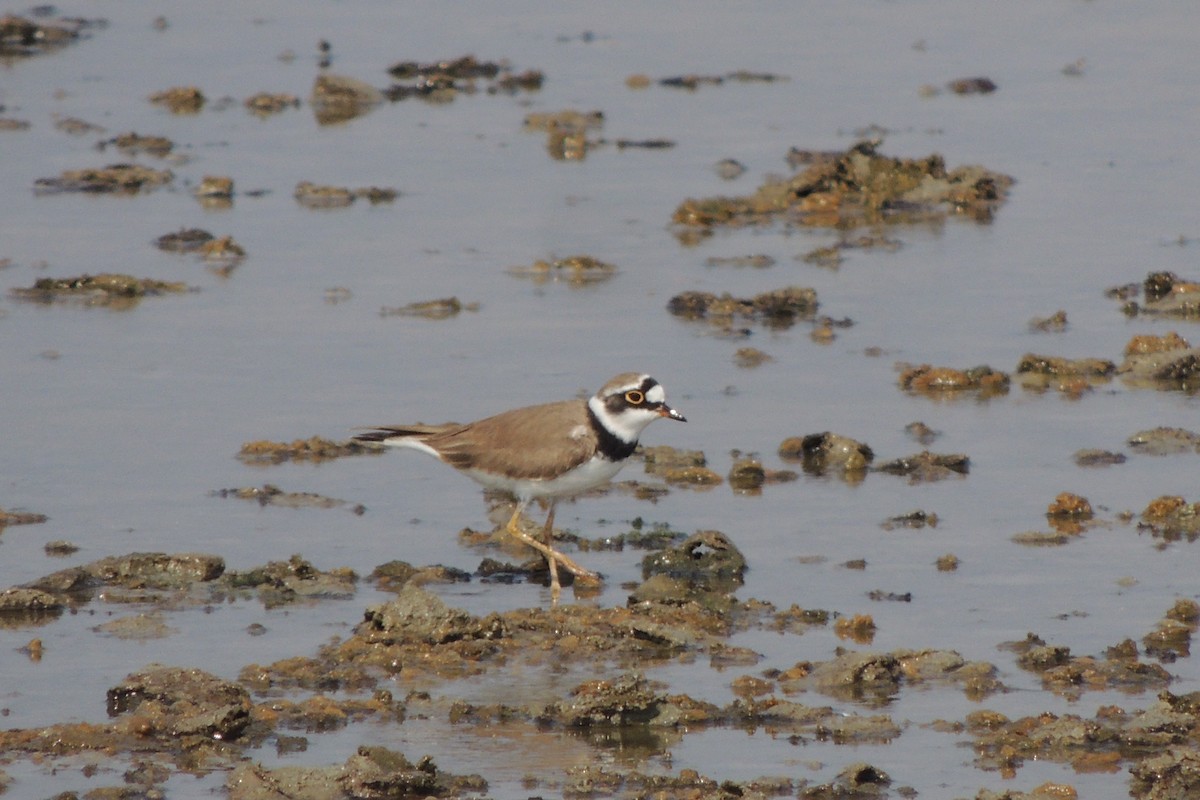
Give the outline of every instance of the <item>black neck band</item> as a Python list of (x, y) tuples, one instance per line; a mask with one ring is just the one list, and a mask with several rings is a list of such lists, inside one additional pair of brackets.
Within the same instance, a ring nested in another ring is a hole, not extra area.
[(588, 410), (588, 417), (593, 431), (597, 437), (598, 452), (607, 459), (614, 462), (621, 461), (629, 457), (636, 449), (637, 441), (627, 442), (607, 428), (595, 413), (589, 405)]

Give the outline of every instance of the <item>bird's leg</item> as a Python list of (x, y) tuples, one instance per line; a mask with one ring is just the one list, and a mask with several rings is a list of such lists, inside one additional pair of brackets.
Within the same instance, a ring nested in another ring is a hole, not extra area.
[[(546, 540), (545, 544), (521, 529), (519, 523), (520, 516), (527, 505), (527, 501), (521, 501), (518, 505), (512, 517), (506, 527), (506, 531), (515, 538), (536, 550), (544, 556), (551, 565), (552, 577), (557, 564), (561, 564), (564, 568), (575, 576), (594, 583), (599, 582), (600, 578), (598, 574), (584, 568), (560, 551), (553, 549), (550, 545), (552, 534), (552, 525), (547, 525), (544, 532)], [(552, 514), (548, 521), (552, 521)]]
[(553, 526), (556, 504), (551, 500), (543, 532), (544, 542), (551, 555), (547, 557), (551, 582), (550, 586), (552, 599), (556, 603), (561, 590), (557, 566), (557, 556), (552, 546)]

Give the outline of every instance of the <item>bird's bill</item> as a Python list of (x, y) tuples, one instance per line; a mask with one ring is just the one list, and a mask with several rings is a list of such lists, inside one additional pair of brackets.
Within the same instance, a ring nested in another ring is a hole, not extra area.
[(687, 421), (683, 415), (677, 411), (664, 404), (658, 410), (659, 415), (663, 417), (683, 422)]

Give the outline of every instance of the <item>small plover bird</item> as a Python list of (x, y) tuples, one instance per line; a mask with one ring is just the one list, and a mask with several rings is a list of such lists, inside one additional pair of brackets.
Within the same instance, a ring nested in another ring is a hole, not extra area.
[[(664, 388), (650, 375), (630, 372), (615, 376), (588, 400), (575, 399), (513, 409), (467, 424), (383, 426), (354, 436), (358, 440), (419, 450), (438, 458), (489, 489), (501, 490), (517, 498), (516, 508), (505, 531), (542, 554), (549, 564), (552, 594), (556, 599), (560, 590), (557, 568), (559, 563), (576, 577), (595, 582), (600, 578), (551, 546), (556, 500), (576, 495), (611, 480), (635, 451), (640, 433), (654, 420), (663, 418), (686, 422), (685, 417), (667, 404)], [(542, 542), (521, 529), (518, 520), (530, 502), (536, 499), (549, 504)]]

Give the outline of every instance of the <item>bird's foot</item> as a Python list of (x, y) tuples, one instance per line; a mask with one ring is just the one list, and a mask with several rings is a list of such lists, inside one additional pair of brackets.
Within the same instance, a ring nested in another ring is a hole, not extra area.
[(550, 568), (552, 594), (557, 594), (553, 589), (558, 582), (558, 566), (560, 565), (575, 578), (576, 582), (591, 586), (597, 586), (601, 584), (602, 580), (599, 574), (583, 567), (568, 556), (545, 543), (521, 529), (515, 517), (506, 528), (507, 532), (518, 540), (541, 553), (546, 559)]

